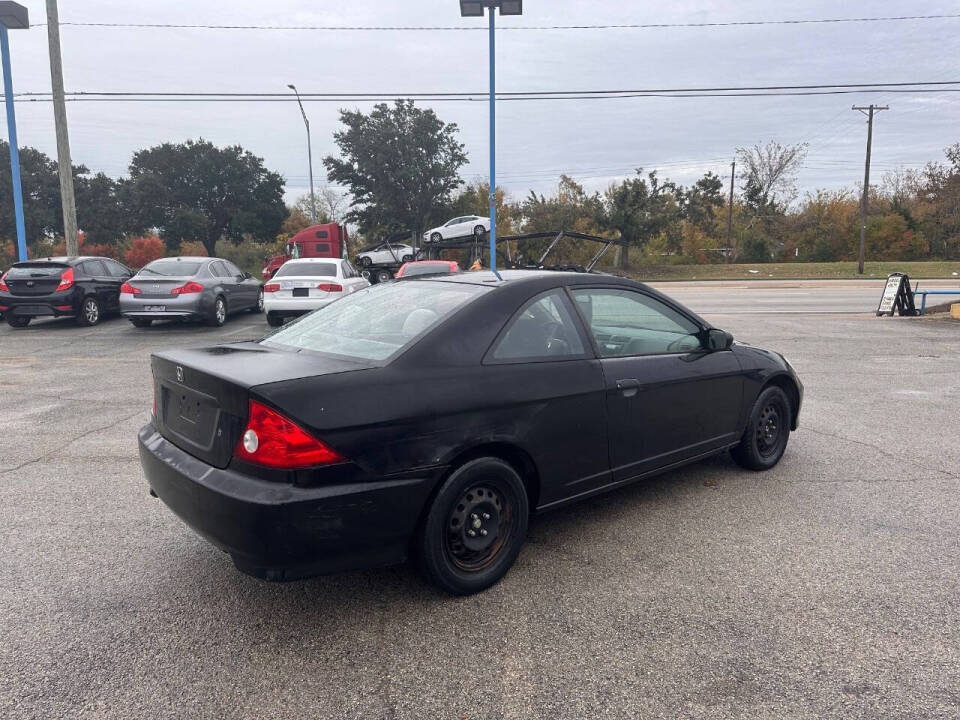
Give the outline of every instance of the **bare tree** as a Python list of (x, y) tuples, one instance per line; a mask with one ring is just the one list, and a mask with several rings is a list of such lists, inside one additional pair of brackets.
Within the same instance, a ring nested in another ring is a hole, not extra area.
[(737, 147), (736, 152), (737, 162), (741, 169), (738, 175), (740, 179), (745, 201), (756, 209), (768, 208), (772, 206), (782, 211), (797, 197), (796, 176), (806, 157), (808, 149), (808, 142), (786, 147), (775, 141), (770, 141), (763, 145), (757, 144), (750, 148)]
[(342, 190), (324, 184), (319, 190), (318, 197), (318, 203), (324, 214), (333, 222), (339, 223), (343, 221), (343, 217), (346, 210), (349, 206), (349, 197), (346, 191)]

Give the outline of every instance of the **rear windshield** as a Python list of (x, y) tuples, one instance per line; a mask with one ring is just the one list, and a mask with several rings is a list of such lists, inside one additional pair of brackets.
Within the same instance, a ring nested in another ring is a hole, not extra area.
[(38, 278), (55, 277), (59, 277), (68, 267), (63, 265), (43, 264), (37, 264), (35, 265), (21, 265), (13, 266), (9, 271), (7, 275), (8, 279)]
[(162, 259), (151, 262), (139, 271), (148, 275), (167, 276), (192, 276), (197, 274), (203, 264), (201, 261), (185, 261), (173, 259)]
[(326, 263), (304, 262), (300, 263), (292, 262), (288, 262), (281, 267), (273, 277), (292, 276), (321, 277), (336, 277), (336, 263)]
[(403, 277), (409, 277), (434, 274), (451, 274), (452, 272), (449, 265), (445, 264), (428, 264), (424, 265), (408, 265), (403, 271)]
[(265, 344), (315, 351), (374, 361), (385, 360), (407, 346), (467, 302), (490, 289), (482, 286), (454, 283), (431, 282), (397, 283), (375, 285), (347, 296), (306, 316), (265, 339)]

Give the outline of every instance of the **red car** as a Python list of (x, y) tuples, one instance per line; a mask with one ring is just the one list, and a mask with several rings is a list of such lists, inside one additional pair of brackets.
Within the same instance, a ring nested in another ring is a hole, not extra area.
[(437, 260), (426, 260), (409, 262), (402, 265), (396, 274), (397, 279), (416, 276), (427, 275), (441, 275), (456, 274), (460, 272), (459, 264), (455, 261)]

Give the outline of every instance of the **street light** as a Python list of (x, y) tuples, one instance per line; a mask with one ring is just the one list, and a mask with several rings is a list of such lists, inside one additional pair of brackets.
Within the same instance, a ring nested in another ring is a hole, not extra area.
[(461, 17), (483, 17), (485, 7), (489, 9), (489, 63), (490, 79), (489, 83), (490, 135), (490, 172), (489, 195), (490, 226), (490, 268), (499, 277), (496, 268), (496, 179), (495, 168), (496, 151), (495, 72), (495, 10), (499, 9), (500, 15), (522, 15), (522, 0), (459, 0)]
[(10, 153), (10, 160), (19, 261), (27, 261), (27, 256), (20, 167), (10, 60), (8, 29), (29, 29), (29, 24), (27, 8), (15, 2), (3, 1), (0, 5), (0, 62), (2, 69)]
[(292, 90), (295, 94), (302, 114), (306, 129), (308, 145), (308, 153), (309, 173), (311, 204), (311, 217), (313, 224), (317, 224), (316, 202), (314, 188), (312, 161), (312, 150), (310, 134), (310, 125), (302, 104), (298, 91), (294, 84), (288, 84), (288, 88)]

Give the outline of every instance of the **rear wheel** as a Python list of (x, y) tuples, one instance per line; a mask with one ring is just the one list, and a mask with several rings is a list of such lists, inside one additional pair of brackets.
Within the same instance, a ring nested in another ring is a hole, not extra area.
[(466, 595), (482, 591), (499, 581), (513, 564), (522, 546), (527, 529), (529, 510), (527, 495), (522, 480), (514, 468), (499, 458), (483, 457), (469, 461), (455, 470), (443, 484), (430, 508), (418, 538), (418, 553), (423, 572), (432, 583), (451, 594)]
[(16, 316), (8, 315), (6, 318), (8, 325), (14, 328), (23, 328), (30, 324), (32, 318), (28, 316)]
[(268, 312), (266, 316), (267, 322), (269, 326), (274, 327), (280, 327), (283, 325), (284, 321), (283, 317), (273, 313)]
[(409, 254), (406, 254), (402, 256), (401, 261), (403, 263), (408, 263), (413, 261), (414, 260), (413, 255)]
[(218, 296), (215, 301), (213, 309), (210, 316), (207, 319), (207, 324), (214, 327), (220, 327), (224, 325), (227, 317), (227, 309), (226, 302), (222, 296)]
[(386, 269), (381, 269), (376, 272), (376, 279), (378, 283), (384, 282), (388, 282), (392, 280), (393, 276), (390, 270)]
[(361, 265), (365, 267), (369, 267), (372, 263), (371, 257), (367, 256), (362, 256), (361, 255), (360, 260)]
[(101, 310), (98, 301), (93, 297), (86, 297), (82, 303), (80, 313), (77, 317), (77, 321), (80, 325), (87, 326), (93, 326), (99, 323), (101, 316)]
[(474, 233), (475, 237), (480, 238), (486, 233), (486, 228), (482, 225), (477, 225), (474, 229)]
[(151, 326), (153, 321), (151, 318), (138, 318), (130, 318), (130, 322), (137, 328), (142, 328)]
[(772, 385), (761, 392), (754, 405), (740, 444), (731, 450), (731, 455), (738, 464), (750, 470), (765, 470), (774, 467), (780, 460), (784, 452), (789, 438), (791, 419), (791, 412), (789, 400), (782, 389)]

